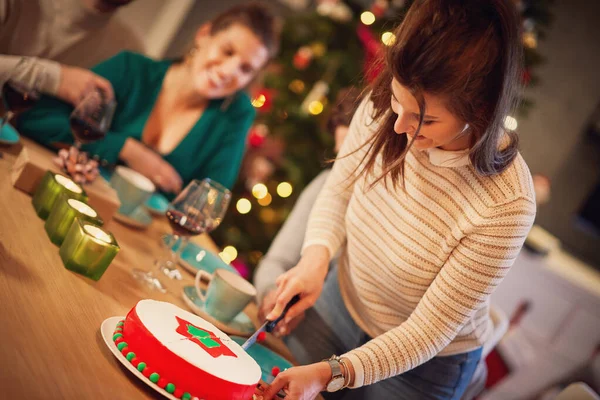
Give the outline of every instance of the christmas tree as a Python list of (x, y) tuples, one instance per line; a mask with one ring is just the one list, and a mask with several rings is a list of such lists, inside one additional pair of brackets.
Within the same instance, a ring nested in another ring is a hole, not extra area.
[[(232, 262), (249, 276), (268, 248), (304, 187), (326, 166), (325, 161), (333, 157), (333, 137), (325, 130), (325, 122), (332, 102), (340, 89), (350, 86), (363, 88), (378, 72), (377, 64), (385, 46), (391, 44), (394, 38), (391, 32), (401, 21), (411, 2), (403, 0), (374, 0), (365, 10), (363, 4), (338, 0), (320, 0), (315, 8), (294, 13), (286, 19), (282, 32), (281, 50), (277, 58), (257, 87), (252, 90), (253, 104), (258, 112), (258, 117), (248, 136), (248, 148), (237, 183), (233, 189), (233, 199), (228, 213), (221, 226), (213, 234), (214, 240), (225, 249), (219, 254), (227, 262)], [(543, 60), (536, 50), (538, 41), (550, 23), (549, 0), (513, 0), (522, 16), (525, 57), (524, 85), (529, 86), (538, 82), (534, 70)], [(523, 97), (521, 112), (525, 114), (531, 103)]]

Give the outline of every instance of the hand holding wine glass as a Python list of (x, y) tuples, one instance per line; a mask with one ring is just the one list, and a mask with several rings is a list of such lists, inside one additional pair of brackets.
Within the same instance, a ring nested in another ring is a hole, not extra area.
[(110, 127), (116, 106), (116, 102), (112, 99), (108, 98), (102, 91), (96, 90), (91, 90), (76, 107), (70, 116), (69, 120), (71, 129), (75, 139), (75, 148), (80, 149), (82, 144), (93, 142), (104, 138), (107, 132)]
[[(174, 255), (175, 261), (179, 258), (189, 237), (210, 232), (219, 226), (227, 210), (231, 197), (231, 191), (211, 179), (207, 178), (201, 181), (193, 180), (169, 205), (166, 214), (174, 234), (178, 241), (177, 251)], [(151, 287), (166, 292), (164, 285), (151, 271), (148, 272), (134, 268), (133, 274), (136, 279), (146, 283)], [(156, 263), (159, 270), (172, 278), (180, 276), (177, 269), (173, 267), (174, 263), (172, 260), (160, 260)]]
[[(5, 109), (4, 115), (0, 124), (0, 131), (9, 120), (34, 106), (41, 97), (40, 92), (41, 87), (40, 74), (34, 71), (32, 75), (34, 78), (29, 80), (25, 79), (19, 79), (19, 74), (22, 70), (31, 68), (33, 69), (40, 68), (29, 58), (23, 57), (13, 68), (2, 85), (2, 97)], [(31, 66), (27, 65), (32, 62)]]

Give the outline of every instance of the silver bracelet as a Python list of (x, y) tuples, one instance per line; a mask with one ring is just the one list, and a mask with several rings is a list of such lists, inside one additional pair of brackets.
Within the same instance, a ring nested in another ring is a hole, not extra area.
[(339, 356), (338, 360), (344, 367), (344, 371), (346, 372), (344, 375), (344, 381), (343, 388), (347, 388), (349, 386), (350, 382), (350, 370), (347, 365), (345, 360), (344, 360), (340, 357)]

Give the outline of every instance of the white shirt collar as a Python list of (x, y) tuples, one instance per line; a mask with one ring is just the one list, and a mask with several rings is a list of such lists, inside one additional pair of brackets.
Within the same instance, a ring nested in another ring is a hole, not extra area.
[(429, 157), (429, 161), (435, 166), (452, 168), (453, 167), (460, 167), (468, 165), (471, 163), (469, 156), (469, 149), (462, 150), (458, 151), (449, 151), (438, 148), (431, 148), (427, 150)]

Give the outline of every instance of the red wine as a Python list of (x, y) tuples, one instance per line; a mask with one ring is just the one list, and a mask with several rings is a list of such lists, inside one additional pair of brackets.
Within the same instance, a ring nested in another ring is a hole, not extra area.
[(182, 212), (174, 210), (169, 210), (165, 213), (175, 234), (182, 236), (191, 236), (198, 235), (206, 231), (207, 227), (202, 218), (202, 216), (198, 216), (193, 219), (188, 217), (187, 215)]
[(106, 132), (100, 130), (81, 119), (76, 117), (70, 117), (70, 126), (74, 136), (83, 143), (93, 142), (101, 139), (105, 137)]
[(2, 95), (7, 108), (11, 111), (16, 114), (22, 113), (32, 107), (40, 98), (38, 91), (28, 91), (25, 87), (14, 81), (7, 81), (2, 88)]

